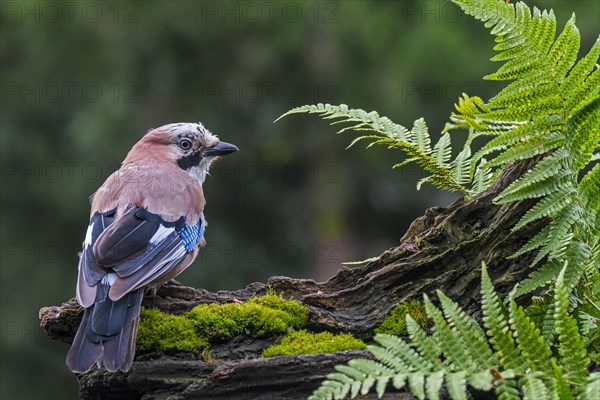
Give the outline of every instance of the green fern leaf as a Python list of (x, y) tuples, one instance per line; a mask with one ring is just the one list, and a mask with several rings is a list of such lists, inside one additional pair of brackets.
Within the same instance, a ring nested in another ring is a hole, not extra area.
[(594, 70), (600, 56), (600, 35), (587, 55), (578, 62), (565, 79), (561, 85), (561, 89), (567, 98), (573, 98), (573, 93), (586, 79)]
[(534, 371), (541, 371), (547, 374), (552, 374), (551, 367), (548, 363), (552, 356), (552, 352), (541, 335), (540, 331), (535, 325), (527, 316), (522, 308), (512, 299), (509, 310), (511, 327), (515, 333), (518, 348), (529, 367)]
[(469, 372), (475, 372), (498, 365), (498, 360), (490, 348), (486, 339), (485, 334), (481, 328), (472, 317), (468, 316), (456, 303), (451, 300), (440, 291), (436, 291), (441, 304), (443, 312), (452, 331), (458, 339), (462, 342), (465, 348), (469, 348), (476, 363), (476, 367)]
[(435, 307), (431, 302), (428, 296), (424, 295), (424, 303), (427, 314), (433, 321), (434, 325), (432, 329), (434, 340), (439, 344), (444, 356), (448, 361), (449, 364), (453, 364), (458, 370), (465, 371), (473, 371), (478, 369), (477, 362), (473, 359), (473, 355), (459, 338), (451, 331), (440, 310)]
[(548, 399), (546, 388), (542, 380), (538, 378), (533, 376), (532, 374), (528, 374), (523, 377), (520, 383), (523, 388), (523, 396), (524, 400), (544, 400)]
[(526, 279), (519, 283), (515, 291), (514, 297), (518, 297), (531, 292), (537, 288), (545, 286), (556, 279), (561, 269), (561, 265), (555, 262), (547, 263), (540, 268), (531, 273)]
[[(564, 165), (564, 160), (566, 159), (567, 155), (564, 149), (557, 149), (557, 150), (537, 163), (534, 167), (519, 179), (506, 188), (495, 200), (496, 202), (501, 203), (500, 201), (508, 196), (517, 193), (521, 193), (523, 196), (523, 191), (528, 188), (533, 184), (543, 182), (556, 175)], [(533, 198), (525, 196), (522, 198)]]
[(600, 164), (596, 164), (591, 171), (588, 172), (581, 181), (579, 186), (581, 197), (586, 209), (591, 213), (590, 219), (592, 226), (591, 230), (596, 232), (600, 231)]
[[(396, 336), (385, 334), (377, 334), (374, 339), (381, 347), (372, 345), (367, 348), (383, 363), (398, 372), (406, 373), (416, 371), (414, 370), (428, 371), (432, 370), (433, 365), (423, 358), (409, 345), (404, 341)], [(400, 362), (403, 364), (396, 366), (394, 363)]]
[(424, 119), (420, 118), (415, 121), (411, 132), (414, 143), (426, 154), (431, 154), (431, 149), (430, 145), (431, 143), (429, 134), (427, 126)]
[(443, 134), (438, 141), (434, 147), (433, 152), (435, 158), (438, 163), (439, 164), (446, 167), (449, 167), (448, 161), (450, 160), (451, 154), (451, 148), (450, 144), (451, 142), (449, 134)]
[(584, 394), (582, 399), (588, 400), (592, 400), (597, 398), (598, 393), (600, 393), (600, 372), (595, 372), (589, 375), (587, 380)]
[[(574, 240), (569, 245), (566, 251), (565, 257), (568, 261), (569, 267), (565, 273), (564, 284), (569, 292), (575, 287), (586, 272), (597, 270), (598, 264), (598, 260), (600, 260), (600, 247), (596, 246), (595, 248), (591, 247), (588, 243)], [(598, 239), (596, 238), (596, 244)]]
[(495, 391), (498, 396), (498, 400), (522, 400), (518, 389), (518, 385), (516, 379), (507, 377), (503, 378), (497, 386)]
[(534, 265), (538, 263), (541, 259), (547, 255), (549, 261), (556, 259), (562, 256), (573, 238), (574, 235), (571, 231), (571, 227), (576, 224), (579, 216), (576, 207), (569, 205), (559, 212), (550, 223), (550, 228), (548, 232), (548, 238), (545, 245), (545, 249), (537, 254), (532, 263)]
[(480, 390), (484, 391), (488, 391), (492, 389), (493, 385), (494, 378), (489, 369), (476, 373), (467, 375), (467, 383), (474, 388)]
[(377, 378), (376, 387), (376, 393), (379, 399), (380, 398), (381, 398), (385, 392), (388, 383), (391, 378), (390, 376), (384, 376), (378, 379)]
[(458, 372), (450, 373), (446, 375), (445, 379), (446, 387), (450, 396), (454, 400), (467, 400), (466, 385), (466, 375), (464, 371), (460, 371)]
[(415, 121), (413, 128), (410, 132), (402, 126), (394, 123), (388, 118), (380, 116), (375, 112), (368, 112), (358, 109), (351, 109), (344, 104), (337, 106), (322, 103), (315, 105), (309, 105), (295, 108), (282, 115), (276, 121), (288, 115), (301, 113), (318, 114), (324, 119), (331, 120), (333, 124), (343, 123), (351, 124), (337, 132), (342, 133), (350, 130), (362, 132), (371, 131), (376, 135), (363, 135), (353, 140), (348, 147), (351, 147), (359, 141), (364, 140), (372, 140), (368, 147), (375, 145), (386, 145), (390, 148), (397, 148), (403, 150), (408, 156), (408, 160), (397, 165), (402, 165), (414, 161), (433, 176), (427, 181), (443, 189), (467, 193), (468, 189), (458, 182), (454, 180), (452, 171), (448, 168), (447, 161), (439, 162), (437, 156), (446, 157), (449, 151), (445, 148), (440, 148), (442, 154), (432, 155), (431, 142), (426, 124), (422, 118)]
[(553, 216), (557, 214), (570, 204), (571, 204), (573, 191), (562, 190), (551, 194), (545, 197), (534, 206), (528, 210), (512, 229), (513, 232), (518, 230), (532, 222), (547, 216)]
[(577, 149), (573, 165), (576, 170), (579, 170), (589, 163), (594, 152), (600, 140), (600, 95), (598, 95), (590, 101), (586, 103), (571, 116), (570, 123), (573, 127), (571, 130), (570, 138), (573, 147)]
[(587, 366), (590, 361), (587, 354), (584, 343), (579, 333), (575, 319), (568, 314), (569, 302), (569, 292), (564, 283), (566, 266), (560, 273), (556, 283), (555, 293), (556, 292), (554, 309), (555, 311), (556, 331), (558, 335), (559, 353), (561, 356), (563, 368), (568, 380), (572, 382), (577, 393), (582, 392), (588, 375)]
[(551, 362), (554, 373), (554, 381), (553, 379), (554, 387), (554, 391), (556, 392), (558, 399), (563, 400), (573, 400), (573, 395), (570, 388), (569, 384), (566, 379), (561, 368), (557, 365), (556, 360), (552, 360)]
[(425, 399), (425, 391), (424, 387), (425, 383), (425, 374), (418, 372), (408, 375), (408, 386), (412, 394), (420, 400)]
[(554, 341), (555, 323), (554, 312), (552, 307), (548, 306), (543, 318), (541, 325), (541, 333), (544, 340), (546, 344), (550, 346)]
[(444, 371), (437, 371), (427, 376), (426, 384), (425, 389), (426, 387), (426, 395), (428, 399), (433, 400), (439, 400), (439, 395), (444, 379)]
[(420, 356), (424, 358), (433, 368), (431, 369), (442, 369), (442, 365), (440, 359), (442, 352), (438, 344), (430, 337), (429, 337), (416, 321), (407, 313), (406, 316), (406, 324), (409, 335), (412, 342), (412, 346), (419, 352)]
[(470, 160), (471, 152), (469, 147), (465, 147), (459, 154), (456, 158), (452, 163), (453, 178), (457, 182), (462, 185), (468, 183), (470, 180)]
[(487, 160), (484, 158), (482, 158), (475, 172), (473, 182), (472, 193), (477, 194), (482, 192), (488, 188), (493, 182), (496, 175), (491, 169), (487, 167)]
[(531, 137), (529, 141), (516, 144), (502, 153), (497, 157), (489, 161), (489, 166), (499, 166), (518, 161), (531, 158), (537, 155), (543, 154), (562, 146), (564, 143), (564, 139), (560, 133), (553, 132), (544, 137)]
[(529, 141), (535, 137), (543, 137), (553, 132), (560, 132), (564, 125), (562, 118), (558, 115), (552, 115), (547, 117), (534, 119), (531, 123), (520, 123), (514, 126), (509, 126), (496, 137), (490, 141), (483, 147), (474, 154), (472, 161), (472, 168), (483, 157), (491, 153), (504, 150), (516, 144)]
[(496, 204), (505, 204), (511, 202), (519, 201), (527, 199), (533, 199), (547, 196), (554, 193), (567, 190), (573, 187), (572, 177), (564, 167), (553, 176), (541, 181), (532, 183), (515, 192), (502, 197), (503, 193), (500, 194), (495, 201)]
[(572, 68), (576, 61), (580, 45), (580, 35), (575, 23), (575, 15), (573, 14), (571, 18), (567, 23), (563, 31), (554, 44), (548, 55), (548, 62), (551, 66), (555, 62), (555, 74), (559, 77), (564, 77)]
[(400, 389), (404, 387), (406, 383), (407, 375), (405, 374), (397, 374), (392, 378), (392, 382), (393, 386), (397, 389)]
[(497, 295), (492, 284), (486, 268), (485, 263), (482, 263), (482, 274), (481, 285), (482, 301), (483, 319), (484, 325), (487, 330), (487, 334), (490, 338), (490, 342), (493, 346), (502, 364), (509, 369), (515, 369), (519, 370), (524, 365), (524, 361), (521, 356), (517, 351), (515, 342), (512, 336), (509, 332), (509, 326), (502, 302)]

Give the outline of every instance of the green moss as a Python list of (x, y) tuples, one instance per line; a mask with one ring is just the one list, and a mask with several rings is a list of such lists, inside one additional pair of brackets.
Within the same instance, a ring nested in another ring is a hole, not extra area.
[(140, 322), (137, 337), (137, 349), (143, 351), (186, 351), (193, 352), (208, 346), (208, 341), (204, 338), (197, 335), (193, 323), (188, 319), (183, 316), (172, 315), (164, 313), (156, 309), (146, 309), (142, 308)]
[(269, 294), (261, 297), (251, 299), (240, 306), (242, 316), (252, 330), (258, 335), (277, 334), (286, 332), (289, 327), (299, 329), (306, 325), (308, 318), (308, 312), (307, 308), (294, 301), (285, 300), (280, 296), (273, 294)]
[(330, 332), (315, 333), (310, 333), (305, 330), (289, 333), (281, 339), (279, 344), (271, 346), (263, 351), (262, 357), (267, 358), (267, 357), (319, 353), (329, 353), (339, 351), (358, 349), (366, 349), (365, 343), (349, 334), (341, 334), (335, 335)]
[(233, 303), (225, 304), (202, 304), (195, 307), (184, 316), (192, 322), (199, 335), (204, 336), (210, 340), (220, 340), (228, 338), (244, 332), (244, 326), (241, 322), (240, 306)]
[(402, 336), (408, 334), (406, 324), (406, 314), (410, 314), (413, 319), (423, 328), (425, 328), (429, 326), (428, 320), (424, 306), (420, 301), (414, 300), (403, 302), (393, 308), (388, 316), (379, 327), (375, 328), (375, 333), (383, 333)]
[(163, 313), (155, 309), (142, 310), (137, 346), (138, 350), (147, 351), (153, 350), (164, 351), (195, 351), (207, 347), (210, 341), (224, 340), (247, 331), (257, 335), (272, 335), (284, 333), (290, 328), (300, 329), (308, 322), (308, 308), (292, 300), (286, 300), (280, 295), (270, 293), (261, 297), (253, 298), (242, 304), (229, 303), (225, 304), (202, 304), (195, 307), (188, 313), (178, 316)]

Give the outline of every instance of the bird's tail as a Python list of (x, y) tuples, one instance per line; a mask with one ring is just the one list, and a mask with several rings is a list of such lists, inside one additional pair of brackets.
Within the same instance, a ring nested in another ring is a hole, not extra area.
[(111, 300), (108, 296), (109, 284), (103, 280), (98, 285), (94, 304), (85, 310), (81, 323), (67, 356), (66, 363), (71, 371), (77, 373), (84, 373), (91, 369), (95, 364), (112, 372), (119, 371), (128, 371), (132, 364), (135, 353), (136, 336), (138, 327), (141, 303), (143, 296), (143, 289), (139, 289), (127, 294), (117, 301)]

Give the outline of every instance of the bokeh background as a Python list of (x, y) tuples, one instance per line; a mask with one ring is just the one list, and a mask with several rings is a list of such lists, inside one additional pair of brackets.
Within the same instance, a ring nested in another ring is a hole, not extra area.
[[(436, 140), (461, 91), (488, 98), (498, 92), (500, 84), (480, 79), (497, 67), (491, 62), (493, 38), (476, 22), (445, 1), (232, 1), (72, 2), (2, 1), (1, 6), (1, 306), (0, 399), (60, 399), (77, 397), (77, 382), (64, 365), (67, 345), (49, 341), (38, 327), (38, 308), (58, 304), (74, 296), (77, 257), (88, 221), (89, 195), (115, 170), (131, 146), (149, 129), (166, 123), (199, 120), (224, 140), (237, 144), (241, 151), (220, 161), (205, 184), (208, 246), (191, 268), (178, 278), (183, 284), (215, 290), (236, 289), (276, 274), (324, 280), (333, 275), (343, 262), (370, 258), (397, 244), (411, 221), (431, 205), (447, 206), (457, 197), (426, 187), (417, 193), (414, 185), (423, 174), (415, 167), (391, 170), (402, 154), (381, 148), (344, 150), (352, 134), (335, 136), (335, 128), (313, 116), (292, 116), (273, 125), (273, 120), (292, 107), (318, 102), (341, 103), (378, 112), (409, 128), (418, 117), (425, 117)], [(561, 27), (575, 10), (582, 35), (582, 54), (599, 35), (600, 1), (532, 1), (531, 5), (555, 9)]]

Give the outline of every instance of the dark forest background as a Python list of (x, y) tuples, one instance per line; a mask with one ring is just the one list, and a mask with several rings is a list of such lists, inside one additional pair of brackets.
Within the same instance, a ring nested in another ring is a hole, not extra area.
[[(1, 340), (0, 399), (76, 398), (78, 383), (63, 364), (68, 345), (49, 341), (38, 328), (38, 308), (59, 304), (74, 295), (78, 255), (87, 225), (90, 196), (117, 167), (129, 149), (149, 128), (172, 122), (201, 121), (224, 140), (237, 144), (241, 151), (220, 161), (205, 184), (208, 248), (178, 280), (187, 285), (215, 290), (234, 289), (278, 275), (326, 280), (345, 262), (370, 258), (397, 244), (411, 221), (433, 205), (447, 206), (457, 197), (425, 186), (419, 193), (413, 188), (422, 175), (416, 167), (392, 171), (391, 166), (400, 160), (400, 153), (377, 148), (365, 152), (360, 146), (344, 151), (352, 136), (336, 136), (334, 128), (315, 118), (295, 115), (273, 125), (275, 118), (294, 106), (320, 102), (341, 103), (378, 112), (409, 128), (418, 117), (425, 117), (436, 139), (462, 91), (488, 98), (499, 91), (499, 83), (480, 80), (497, 67), (491, 63), (493, 38), (477, 23), (446, 1), (306, 1), (284, 2), (268, 1), (36, 2), (1, 1), (1, 58)], [(599, 31), (600, 1), (530, 1), (543, 8), (554, 8), (561, 28), (575, 10), (582, 35), (582, 53), (588, 50)]]

